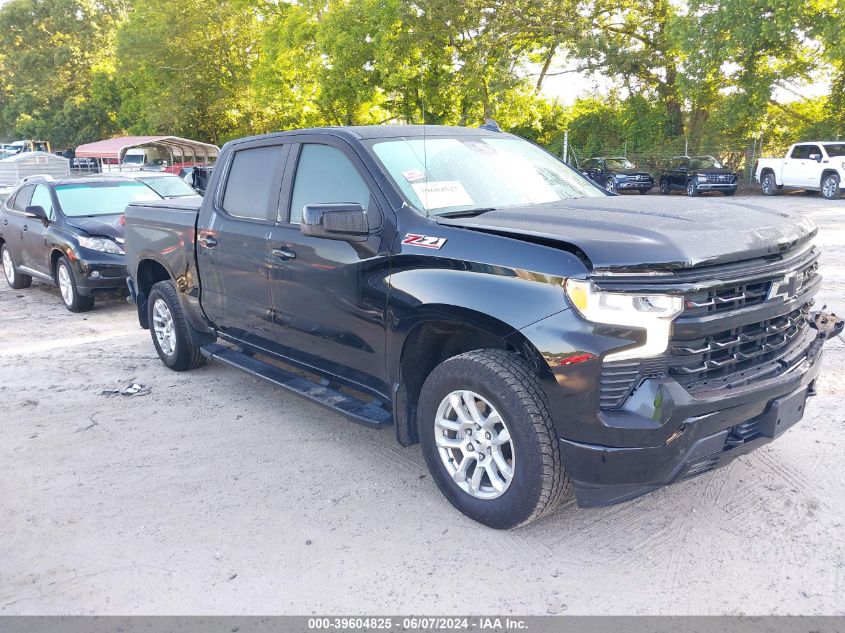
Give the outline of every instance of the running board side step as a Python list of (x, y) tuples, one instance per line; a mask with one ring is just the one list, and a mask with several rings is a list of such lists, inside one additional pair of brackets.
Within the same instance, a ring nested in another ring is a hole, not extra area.
[(218, 343), (203, 345), (199, 350), (207, 358), (237, 368), (280, 387), (295, 394), (340, 413), (361, 424), (379, 428), (392, 425), (393, 421), (391, 413), (376, 404), (364, 401), (285, 370)]

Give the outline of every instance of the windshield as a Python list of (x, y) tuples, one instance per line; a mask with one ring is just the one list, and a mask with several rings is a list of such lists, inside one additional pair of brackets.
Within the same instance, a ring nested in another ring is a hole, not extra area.
[(129, 203), (162, 199), (152, 189), (140, 182), (112, 182), (94, 183), (90, 182), (73, 184), (57, 185), (55, 190), (61, 209), (65, 216), (72, 217), (81, 217), (117, 214), (122, 214)]
[(143, 164), (144, 160), (144, 156), (137, 154), (128, 154), (124, 156), (122, 163), (127, 164)]
[(197, 195), (196, 191), (190, 187), (187, 183), (178, 177), (174, 176), (144, 176), (137, 179), (147, 185), (162, 197), (167, 198), (193, 196)]
[(690, 168), (693, 169), (723, 168), (723, 165), (715, 158), (708, 156), (702, 156), (700, 157), (694, 157), (690, 158)]
[(824, 144), (824, 147), (829, 157), (841, 157), (845, 156), (845, 143), (836, 143), (834, 144)]
[(425, 213), (437, 215), (450, 212), (501, 208), (560, 201), (566, 199), (603, 196), (603, 192), (554, 157), (526, 141), (510, 137), (438, 137), (425, 139), (419, 138), (379, 140), (371, 142), (372, 149), (392, 179), (413, 207)]
[(613, 169), (634, 169), (635, 165), (625, 158), (608, 158), (605, 160), (607, 167)]

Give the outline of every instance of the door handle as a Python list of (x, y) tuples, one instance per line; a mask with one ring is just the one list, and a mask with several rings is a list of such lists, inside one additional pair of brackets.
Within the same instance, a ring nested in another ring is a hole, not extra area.
[(288, 259), (296, 259), (296, 253), (292, 250), (281, 248), (283, 249), (272, 249), (273, 256), (278, 258), (287, 260)]
[(213, 248), (217, 246), (218, 242), (215, 238), (209, 235), (201, 235), (198, 240), (201, 246), (209, 249)]

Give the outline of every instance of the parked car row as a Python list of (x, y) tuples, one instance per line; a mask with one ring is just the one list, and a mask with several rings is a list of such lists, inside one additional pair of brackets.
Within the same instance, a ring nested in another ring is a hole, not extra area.
[(630, 191), (646, 194), (657, 184), (661, 193), (667, 195), (675, 191), (685, 191), (687, 195), (693, 197), (706, 192), (720, 192), (729, 196), (736, 192), (739, 178), (738, 173), (724, 166), (713, 156), (678, 156), (669, 160), (665, 168), (657, 179), (647, 171), (639, 169), (625, 157), (602, 157), (590, 158), (580, 167), (583, 174), (610, 192), (619, 193)]

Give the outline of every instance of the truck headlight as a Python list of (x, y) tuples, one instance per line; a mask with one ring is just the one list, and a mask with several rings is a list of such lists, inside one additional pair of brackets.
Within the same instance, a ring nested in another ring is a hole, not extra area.
[(683, 299), (679, 296), (652, 294), (643, 294), (601, 291), (589, 280), (568, 279), (565, 284), (566, 295), (575, 309), (584, 319), (596, 323), (646, 329), (646, 340), (638, 346), (606, 355), (605, 360), (612, 361), (630, 359), (648, 358), (660, 355), (667, 349), (671, 331), (672, 320), (683, 311)]
[(125, 254), (122, 248), (116, 244), (113, 240), (106, 238), (95, 238), (80, 236), (78, 239), (80, 246), (88, 249), (106, 253), (123, 255)]
[(698, 174), (697, 179), (699, 182), (706, 182), (707, 180), (707, 176), (705, 175), (699, 175)]

